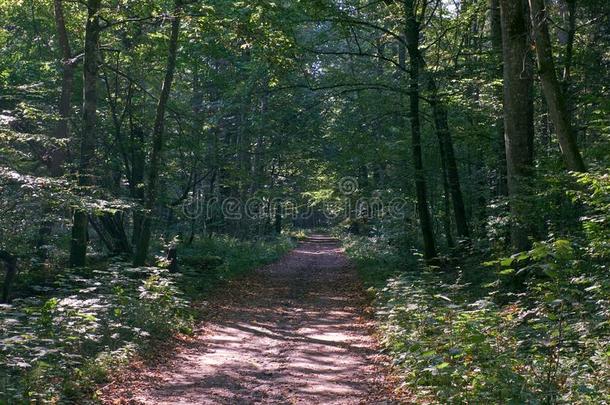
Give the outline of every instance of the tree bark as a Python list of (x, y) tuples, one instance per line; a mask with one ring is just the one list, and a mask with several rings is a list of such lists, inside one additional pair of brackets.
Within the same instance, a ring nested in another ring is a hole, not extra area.
[(177, 251), (177, 247), (175, 246), (171, 246), (168, 250), (167, 257), (166, 255), (166, 260), (169, 262), (168, 269), (171, 273), (177, 273), (179, 268), (178, 263)]
[[(497, 151), (497, 172), (496, 194), (500, 196), (508, 196), (506, 155), (506, 149), (504, 137), (505, 131), (503, 118), (503, 114), (501, 111), (497, 116), (495, 126), (497, 136), (494, 144)], [(498, 67), (496, 77), (500, 80), (503, 76), (502, 53), (502, 38), (501, 17), (499, 0), (491, 0), (490, 6), (491, 16), (491, 39), (493, 51), (495, 58), (498, 62)], [(499, 100), (502, 100), (502, 90), (499, 86), (496, 94)]]
[(571, 75), (571, 70), (573, 59), (573, 51), (576, 29), (576, 0), (565, 0), (567, 6), (568, 18), (567, 40), (565, 54), (565, 58), (562, 81), (564, 89), (564, 94), (567, 96)]
[(423, 164), (421, 138), (420, 107), (420, 93), (419, 89), (421, 58), (419, 47), (419, 38), (420, 30), (419, 23), (416, 18), (415, 5), (413, 0), (405, 0), (404, 4), (406, 15), (406, 25), (405, 36), (407, 44), (407, 50), (410, 59), (409, 64), (409, 89), (410, 109), (411, 141), (412, 155), (415, 173), (414, 172), (417, 201), (417, 207), (422, 235), (424, 251), (424, 259), (431, 260), (436, 257), (436, 249), (430, 213), (427, 198), (427, 188)]
[(526, 218), (529, 211), (527, 198), (531, 196), (531, 180), (533, 173), (533, 141), (534, 137), (533, 114), (533, 73), (529, 53), (528, 28), (528, 13), (526, 0), (500, 0), (503, 47), (504, 95), (504, 118), (509, 197), (512, 217), (511, 228), (511, 240), (513, 248), (517, 251), (527, 250), (530, 246), (529, 237), (530, 233)]
[(10, 289), (15, 276), (17, 272), (17, 258), (13, 255), (5, 251), (0, 251), (0, 260), (5, 263), (5, 275), (0, 303), (8, 303), (9, 299)]
[(114, 255), (129, 255), (133, 252), (126, 232), (124, 226), (124, 217), (122, 212), (117, 212), (115, 213), (103, 213), (100, 215), (91, 215), (89, 218), (90, 223), (110, 253)]
[(431, 91), (431, 95), (429, 101), (432, 109), (435, 126), (441, 152), (441, 156), (444, 160), (444, 164), (446, 169), (446, 177), (448, 184), (448, 188), (452, 203), (457, 231), (457, 235), (462, 238), (469, 238), (470, 234), (469, 230), (461, 187), (458, 169), (453, 142), (449, 128), (447, 110), (439, 98), (434, 77), (429, 77), (429, 87)]
[[(63, 0), (54, 0), (54, 9), (57, 37), (61, 54), (62, 71), (61, 92), (58, 108), (59, 118), (54, 136), (59, 139), (67, 139), (69, 136), (69, 121), (71, 109), (71, 101), (76, 63), (72, 58), (72, 54), (65, 23), (63, 4)], [(59, 147), (54, 149), (49, 153), (48, 165), (51, 176), (57, 177), (61, 175), (61, 167), (66, 157), (66, 153)]]
[(439, 142), (440, 154), (440, 159), (442, 174), (442, 178), (443, 190), (444, 194), (443, 198), (444, 206), (443, 223), (446, 239), (448, 249), (452, 249), (456, 246), (452, 235), (451, 218), (451, 210), (450, 191), (448, 178), (447, 173), (446, 160), (444, 154), (445, 154), (443, 145)]
[[(65, 140), (69, 138), (69, 121), (71, 109), (71, 100), (73, 89), (73, 82), (76, 62), (72, 59), (72, 55), (65, 23), (62, 0), (54, 0), (54, 14), (62, 68), (61, 93), (58, 105), (59, 120), (53, 134), (53, 138)], [(48, 256), (48, 251), (45, 247), (48, 239), (52, 232), (54, 222), (50, 205), (47, 201), (43, 201), (41, 205), (42, 219), (38, 233), (38, 239), (36, 245), (37, 249), (37, 253), (41, 262), (46, 260)], [(45, 154), (44, 163), (48, 169), (50, 177), (60, 177), (63, 173), (63, 165), (67, 155), (66, 151), (60, 146), (51, 145), (49, 149)]]
[(555, 71), (555, 65), (552, 53), (552, 45), (550, 39), (547, 21), (548, 16), (544, 0), (529, 0), (532, 24), (532, 30), (535, 41), (535, 48), (538, 65), (538, 72), (541, 80), (543, 92), (547, 103), (549, 114), (556, 131), (565, 165), (570, 170), (578, 172), (585, 172), (586, 168), (579, 150), (574, 129), (571, 122), (571, 113), (568, 109), (565, 97)]
[(275, 203), (274, 211), (275, 209), (274, 224), (274, 228), (275, 232), (278, 236), (282, 234), (282, 209), (281, 202), (279, 202), (279, 201)]
[[(129, 184), (130, 196), (143, 206), (145, 195), (144, 190), (145, 168), (145, 154), (144, 150), (145, 138), (145, 133), (141, 127), (130, 124), (131, 166), (131, 175)], [(142, 226), (142, 219), (143, 215), (141, 210), (135, 209), (132, 214), (133, 225), (131, 242), (132, 246), (136, 246), (140, 238)]]
[(146, 195), (144, 203), (144, 212), (141, 221), (141, 229), (139, 235), (139, 239), (136, 244), (133, 263), (137, 266), (144, 265), (148, 254), (150, 244), (152, 212), (156, 203), (159, 173), (159, 168), (162, 157), (164, 138), (164, 127), (166, 107), (169, 99), (175, 70), (178, 47), (178, 43), (181, 20), (179, 16), (180, 8), (180, 3), (176, 2), (176, 12), (172, 22), (168, 56), (165, 74), (160, 97), (157, 105), (155, 118), (151, 137), (153, 142), (151, 154), (151, 158), (148, 170), (146, 182)]
[[(88, 15), (85, 32), (84, 71), (83, 79), (84, 87), (83, 118), (83, 125), (80, 143), (80, 157), (78, 169), (78, 187), (85, 188), (92, 185), (91, 161), (94, 154), (96, 135), (97, 84), (98, 74), (98, 56), (97, 51), (100, 33), (99, 14), (102, 0), (87, 0)], [(81, 208), (77, 208), (74, 213), (70, 254), (70, 267), (77, 267), (84, 266), (86, 262), (88, 219), (87, 212)]]

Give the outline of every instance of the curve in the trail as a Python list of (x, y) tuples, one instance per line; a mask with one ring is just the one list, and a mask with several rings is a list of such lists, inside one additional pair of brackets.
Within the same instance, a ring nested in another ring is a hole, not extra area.
[(170, 362), (157, 369), (142, 371), (147, 376), (121, 390), (123, 395), (129, 393), (130, 403), (161, 404), (366, 404), (388, 403), (384, 390), (384, 370), (380, 364), (374, 339), (370, 335), (368, 326), (362, 319), (362, 290), (354, 270), (334, 239), (319, 234), (308, 238), (277, 263), (259, 269), (252, 275), (233, 283), (229, 294), (215, 298), (211, 303), (216, 309), (215, 316), (202, 324), (198, 336), (190, 344), (181, 346)]

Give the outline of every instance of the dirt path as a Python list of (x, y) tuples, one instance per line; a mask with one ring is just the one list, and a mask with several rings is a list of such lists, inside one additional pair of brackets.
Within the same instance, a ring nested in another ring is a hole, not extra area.
[(390, 403), (383, 389), (385, 372), (379, 364), (374, 338), (370, 336), (367, 324), (360, 318), (362, 309), (362, 292), (353, 269), (334, 240), (321, 236), (312, 236), (277, 263), (260, 269), (231, 288), (231, 296), (218, 297), (214, 303), (217, 316), (202, 324), (196, 340), (179, 347), (176, 356), (161, 368), (138, 373), (138, 382), (129, 382), (120, 390), (122, 398), (131, 397), (131, 403), (158, 404), (371, 404)]

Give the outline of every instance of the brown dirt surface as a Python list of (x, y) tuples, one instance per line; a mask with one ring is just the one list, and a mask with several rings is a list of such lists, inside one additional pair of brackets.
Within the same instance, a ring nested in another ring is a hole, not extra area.
[(365, 304), (363, 289), (355, 271), (335, 240), (325, 236), (310, 236), (281, 260), (232, 283), (230, 287), (211, 299), (203, 321), (193, 338), (182, 342), (154, 366), (149, 364), (137, 364), (101, 391), (103, 401), (108, 404), (392, 404), (397, 402), (390, 399), (387, 368), (372, 334), (372, 322), (363, 316)]

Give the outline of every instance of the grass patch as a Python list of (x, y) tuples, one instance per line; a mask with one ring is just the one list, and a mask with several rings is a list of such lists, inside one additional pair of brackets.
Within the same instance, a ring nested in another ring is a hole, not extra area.
[(233, 238), (220, 236), (216, 238), (204, 238), (195, 240), (191, 246), (181, 248), (179, 258), (181, 278), (179, 285), (182, 291), (191, 299), (195, 300), (204, 298), (209, 292), (220, 287), (228, 280), (241, 276), (254, 269), (273, 262), (277, 260), (294, 246), (293, 240), (289, 238), (269, 239), (263, 239), (255, 241), (241, 241)]

